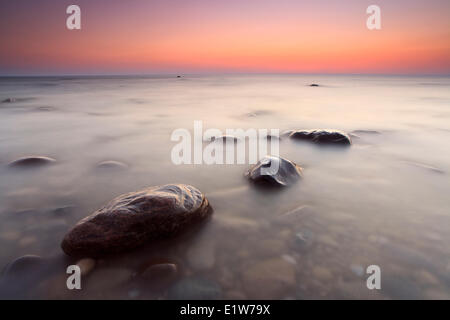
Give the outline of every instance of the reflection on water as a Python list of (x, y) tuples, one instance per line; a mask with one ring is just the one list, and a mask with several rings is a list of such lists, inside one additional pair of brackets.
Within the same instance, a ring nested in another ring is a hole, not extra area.
[[(118, 78), (0, 78), (0, 100), (16, 99), (0, 104), (0, 266), (26, 254), (42, 256), (43, 260), (33, 272), (14, 280), (2, 280), (0, 297), (91, 299), (98, 298), (151, 299), (201, 298), (234, 299), (271, 298), (280, 299), (337, 298), (377, 299), (390, 298), (450, 298), (450, 197), (450, 146), (450, 78), (425, 77), (293, 76), (207, 76)], [(150, 186), (169, 183), (192, 184), (205, 193), (215, 210), (209, 222), (173, 240), (157, 243), (129, 253), (96, 261), (95, 269), (82, 279), (83, 290), (77, 292), (66, 290), (66, 266), (76, 262), (62, 253), (60, 242), (69, 227), (116, 196)], [(280, 145), (280, 155), (304, 167), (304, 178), (293, 187), (282, 190), (261, 190), (249, 185), (243, 176), (248, 165), (176, 166), (170, 160), (172, 131), (178, 128), (193, 129), (193, 120), (202, 120), (205, 128), (260, 128), (295, 129), (334, 128), (353, 133), (353, 147), (344, 149), (323, 148), (284, 139)], [(31, 170), (11, 170), (6, 164), (25, 155), (44, 155), (58, 160), (54, 165)], [(382, 290), (366, 289), (366, 267), (373, 264), (381, 266)], [(143, 276), (143, 270), (157, 263), (169, 263), (171, 275)], [(114, 160), (125, 165), (119, 170), (99, 170), (97, 163)], [(310, 87), (309, 83), (320, 83), (320, 87)]]

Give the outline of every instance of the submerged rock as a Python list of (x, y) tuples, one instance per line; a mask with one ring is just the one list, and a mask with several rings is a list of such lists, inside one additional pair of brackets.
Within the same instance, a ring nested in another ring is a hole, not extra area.
[(41, 267), (45, 261), (40, 256), (32, 255), (25, 255), (18, 258), (8, 264), (4, 268), (1, 273), (2, 277), (11, 277), (20, 276), (28, 273), (32, 273), (37, 267)]
[(265, 156), (245, 173), (245, 176), (253, 182), (260, 184), (284, 186), (289, 186), (296, 182), (302, 176), (302, 168), (289, 160), (283, 158), (272, 156)]
[(20, 158), (16, 160), (15, 160), (7, 165), (10, 167), (34, 167), (48, 165), (53, 163), (57, 161), (56, 160), (52, 158), (43, 156), (29, 156), (27, 157)]
[(328, 144), (347, 145), (351, 145), (351, 139), (349, 135), (343, 132), (335, 130), (301, 130), (297, 131), (292, 131), (289, 136), (292, 139), (309, 141), (318, 144)]
[(2, 103), (11, 103), (16, 102), (16, 99), (14, 98), (8, 98), (3, 100), (2, 99)]
[(98, 163), (96, 167), (99, 169), (106, 170), (112, 170), (116, 169), (119, 170), (123, 170), (128, 168), (128, 165), (124, 163), (117, 161), (111, 160), (107, 160), (109, 161), (103, 161), (99, 163)]
[(147, 243), (152, 240), (161, 239), (171, 237), (182, 231), (191, 224), (203, 220), (211, 214), (212, 210), (206, 197), (196, 188), (188, 185), (178, 184), (151, 187), (140, 191), (126, 194), (119, 196), (103, 207), (79, 222), (67, 233), (62, 242), (61, 246), (64, 252), (71, 256), (87, 256), (94, 257), (102, 255), (121, 252), (132, 249)]

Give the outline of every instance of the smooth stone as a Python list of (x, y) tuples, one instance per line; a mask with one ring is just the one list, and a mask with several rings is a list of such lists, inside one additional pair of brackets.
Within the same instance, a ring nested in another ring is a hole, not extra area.
[[(302, 168), (296, 164), (286, 159), (278, 157), (272, 156), (265, 156), (256, 164), (248, 170), (245, 174), (245, 176), (255, 183), (260, 184), (276, 186), (289, 186), (293, 184), (301, 178), (302, 174)], [(273, 170), (277, 168), (270, 168), (273, 162), (278, 162), (278, 170)], [(269, 172), (262, 172), (267, 171)]]
[(319, 87), (319, 85), (314, 83), (309, 85), (311, 87)]
[(79, 266), (81, 271), (81, 275), (84, 276), (88, 275), (95, 267), (97, 261), (91, 258), (85, 258), (80, 260), (75, 264)]
[(320, 129), (321, 130), (303, 130), (293, 131), (289, 136), (291, 139), (309, 141), (313, 143), (326, 145), (324, 144), (347, 145), (351, 145), (351, 139), (348, 134), (340, 131), (334, 130), (327, 130), (329, 129), (324, 130)]
[(24, 255), (11, 262), (5, 266), (1, 273), (2, 277), (20, 276), (24, 274), (28, 274), (33, 272), (37, 268), (41, 267), (43, 265), (44, 261), (42, 257), (35, 255)]
[(172, 237), (185, 230), (188, 226), (206, 219), (213, 212), (206, 197), (196, 188), (188, 185), (178, 184), (151, 187), (140, 191), (126, 194), (119, 196), (103, 207), (79, 222), (67, 233), (62, 242), (61, 246), (64, 252), (71, 256), (86, 256), (93, 257), (122, 252), (133, 249), (154, 240)]
[(295, 287), (296, 280), (295, 275), (295, 266), (291, 263), (281, 258), (276, 258), (257, 263), (244, 270), (242, 276), (243, 285), (249, 299), (279, 299)]
[(222, 296), (222, 291), (219, 285), (216, 283), (206, 279), (197, 277), (191, 277), (182, 279), (169, 289), (168, 296), (169, 300), (211, 300), (218, 299)]
[(105, 170), (118, 169), (123, 170), (128, 168), (128, 165), (124, 163), (118, 161), (108, 160), (109, 161), (105, 161), (98, 163), (96, 167), (99, 169), (107, 169)]
[(53, 163), (57, 161), (56, 160), (52, 158), (43, 156), (28, 156), (30, 157), (25, 157), (17, 159), (10, 163), (9, 164), (8, 166), (13, 167), (34, 167), (48, 165)]

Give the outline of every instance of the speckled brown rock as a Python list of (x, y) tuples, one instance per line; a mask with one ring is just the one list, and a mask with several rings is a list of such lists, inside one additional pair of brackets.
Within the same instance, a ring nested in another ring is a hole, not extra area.
[(188, 185), (177, 184), (152, 187), (139, 191), (119, 196), (103, 207), (79, 222), (67, 233), (62, 242), (61, 246), (64, 252), (71, 256), (84, 256), (95, 257), (107, 254), (118, 253), (138, 247), (152, 240), (167, 238), (175, 235), (191, 224), (204, 219), (213, 212), (206, 197), (196, 188)]
[(345, 133), (340, 131), (334, 130), (330, 130), (300, 130), (291, 132), (289, 136), (292, 139), (309, 141), (318, 144), (326, 144), (347, 145), (351, 145), (351, 138)]

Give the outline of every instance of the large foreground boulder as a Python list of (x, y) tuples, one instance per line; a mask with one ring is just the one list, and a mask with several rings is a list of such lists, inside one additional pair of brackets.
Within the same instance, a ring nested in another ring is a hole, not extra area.
[(140, 191), (119, 196), (103, 207), (79, 222), (67, 233), (62, 242), (61, 246), (64, 252), (71, 256), (84, 256), (95, 257), (107, 254), (117, 253), (132, 249), (147, 243), (152, 240), (161, 239), (171, 237), (182, 231), (189, 225), (204, 219), (213, 212), (206, 197), (196, 188), (188, 185), (178, 184), (171, 184), (162, 186), (151, 187)]
[(291, 161), (280, 157), (270, 156), (266, 156), (247, 171), (244, 175), (252, 181), (257, 184), (271, 186), (289, 186), (296, 182), (302, 176), (302, 168)]
[(347, 145), (351, 145), (351, 139), (349, 135), (343, 132), (336, 130), (300, 130), (296, 131), (292, 131), (288, 136), (292, 139), (309, 141), (318, 144), (326, 144)]

